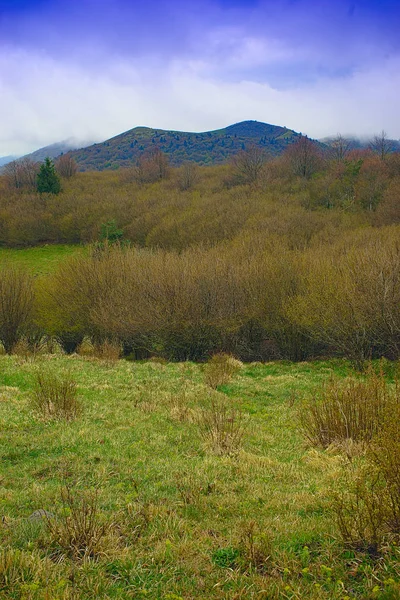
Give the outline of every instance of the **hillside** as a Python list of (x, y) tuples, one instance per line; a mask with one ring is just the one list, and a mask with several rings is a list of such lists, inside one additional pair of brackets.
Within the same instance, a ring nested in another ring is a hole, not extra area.
[(289, 144), (296, 140), (299, 134), (287, 128), (254, 121), (244, 121), (219, 130), (196, 133), (163, 130), (144, 127), (135, 128), (103, 142), (70, 153), (78, 164), (81, 171), (113, 169), (130, 166), (135, 163), (142, 154), (157, 148), (169, 155), (171, 164), (177, 166), (186, 161), (193, 161), (201, 165), (218, 164), (226, 162), (239, 151), (252, 144), (262, 147), (270, 156), (279, 156)]
[[(370, 138), (361, 138), (353, 136), (343, 136), (348, 142), (351, 149), (357, 149), (365, 150), (370, 148), (371, 143), (373, 136)], [(387, 139), (388, 149), (391, 153), (400, 151), (400, 140), (392, 139)], [(322, 143), (329, 146), (335, 139), (335, 136), (330, 136), (319, 140)]]
[(70, 139), (43, 147), (33, 152), (20, 158), (28, 158), (36, 162), (43, 162), (47, 157), (51, 158), (55, 158), (63, 154), (76, 149), (82, 146), (82, 143), (78, 143), (76, 140)]
[(6, 156), (0, 157), (0, 167), (4, 166), (9, 163), (17, 159), (18, 157), (10, 155), (8, 156)]

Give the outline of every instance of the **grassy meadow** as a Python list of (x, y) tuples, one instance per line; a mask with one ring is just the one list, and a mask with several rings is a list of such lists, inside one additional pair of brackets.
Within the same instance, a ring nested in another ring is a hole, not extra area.
[[(40, 194), (29, 185), (15, 186), (5, 177), (0, 177), (0, 369), (0, 600), (35, 600), (156, 599), (163, 600), (395, 600), (400, 598), (400, 435), (400, 387), (394, 376), (400, 356), (399, 154), (382, 159), (358, 150), (343, 160), (315, 155), (312, 172), (299, 175), (295, 155), (269, 161), (255, 180), (241, 170), (246, 152), (232, 165), (198, 168), (193, 164), (155, 174), (151, 160), (119, 171), (81, 173), (64, 181), (60, 195)], [(307, 415), (315, 421), (307, 430)]]
[(46, 275), (53, 272), (62, 261), (75, 254), (86, 252), (83, 246), (79, 246), (58, 244), (46, 244), (46, 245), (20, 249), (0, 248), (0, 264), (10, 264), (17, 265), (28, 270), (35, 275)]
[[(378, 557), (343, 546), (331, 509), (331, 499), (347, 459), (339, 449), (318, 450), (307, 445), (298, 420), (302, 401), (333, 374), (340, 378), (354, 374), (348, 361), (249, 363), (235, 363), (234, 373), (220, 382), (202, 365), (191, 363), (141, 362), (55, 354), (36, 356), (0, 356), (0, 438), (2, 461), (0, 500), (2, 520), (0, 528), (0, 597), (10, 599), (51, 599), (144, 598), (169, 600), (188, 599), (396, 599), (400, 593), (399, 552), (395, 544), (388, 544)], [(57, 418), (39, 411), (36, 403), (38, 375), (65, 377), (74, 382), (80, 409), (73, 419)], [(231, 434), (227, 446), (219, 433), (225, 425)]]

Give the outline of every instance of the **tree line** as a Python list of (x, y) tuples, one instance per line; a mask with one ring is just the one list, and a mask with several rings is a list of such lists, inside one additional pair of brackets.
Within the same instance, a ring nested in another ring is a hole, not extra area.
[(201, 167), (189, 162), (178, 168), (170, 167), (166, 156), (159, 150), (143, 155), (137, 165), (116, 171), (77, 173), (73, 159), (65, 154), (54, 166), (42, 165), (47, 176), (43, 178), (45, 184), (55, 175), (61, 178), (61, 184), (56, 182), (57, 193), (37, 190), (37, 174), (30, 163), (15, 163), (7, 166), (9, 171), (0, 177), (0, 245), (7, 247), (27, 246), (43, 243), (92, 243), (99, 240), (103, 223), (115, 220), (125, 239), (138, 246), (181, 250), (193, 244), (213, 245), (255, 228), (263, 228), (267, 235), (278, 232), (293, 239), (292, 244), (306, 245), (324, 230), (330, 230), (333, 236), (346, 220), (348, 227), (366, 225), (379, 226), (400, 222), (400, 153), (351, 149), (341, 137), (337, 138), (327, 151), (303, 136), (280, 157), (270, 160), (259, 147), (250, 147), (236, 155), (232, 162), (224, 166)]
[(246, 361), (280, 359), (302, 360), (325, 356), (348, 357), (357, 365), (374, 356), (400, 359), (400, 226), (387, 226), (380, 228), (363, 228), (343, 232), (337, 239), (322, 239), (311, 247), (295, 248), (279, 237), (266, 237), (262, 231), (208, 248), (198, 246), (180, 252), (120, 246), (119, 242), (92, 247), (88, 255), (75, 256), (63, 263), (55, 273), (34, 279), (28, 272), (3, 264), (0, 273), (0, 338), (7, 352), (11, 352), (20, 339), (24, 339), (33, 348), (47, 339), (57, 340), (65, 352), (76, 352), (84, 339), (90, 339), (94, 345), (107, 341), (119, 345), (124, 355), (140, 358), (156, 355), (171, 360), (204, 360), (215, 352), (229, 352)]

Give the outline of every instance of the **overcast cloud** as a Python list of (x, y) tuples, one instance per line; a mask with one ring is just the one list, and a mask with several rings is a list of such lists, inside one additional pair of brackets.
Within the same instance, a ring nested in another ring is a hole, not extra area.
[(322, 137), (339, 132), (367, 136), (385, 129), (391, 137), (400, 138), (399, 99), (400, 86), (399, 11), (394, 2), (323, 2), (296, 0), (255, 2), (225, 1), (186, 5), (180, 2), (150, 1), (140, 8), (125, 0), (110, 2), (103, 0), (78, 2), (18, 1), (13, 3), (0, 0), (0, 110), (3, 117), (0, 132), (0, 155), (22, 154), (54, 142), (73, 137), (83, 140), (102, 140), (139, 125), (159, 128), (198, 131), (218, 128), (246, 119), (254, 119), (292, 128), (314, 137)]

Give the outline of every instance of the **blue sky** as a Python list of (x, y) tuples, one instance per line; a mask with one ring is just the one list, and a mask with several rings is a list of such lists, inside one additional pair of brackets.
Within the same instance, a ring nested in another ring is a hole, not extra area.
[(138, 125), (198, 131), (221, 127), (247, 118), (287, 126), (315, 137), (338, 133), (368, 136), (385, 129), (391, 137), (400, 138), (399, 102), (400, 80), (400, 2), (392, 0), (205, 0), (151, 0), (143, 1), (113, 0), (0, 0), (0, 111), (6, 117), (0, 130), (0, 155), (26, 152), (46, 144), (72, 137), (82, 140), (101, 140)]

